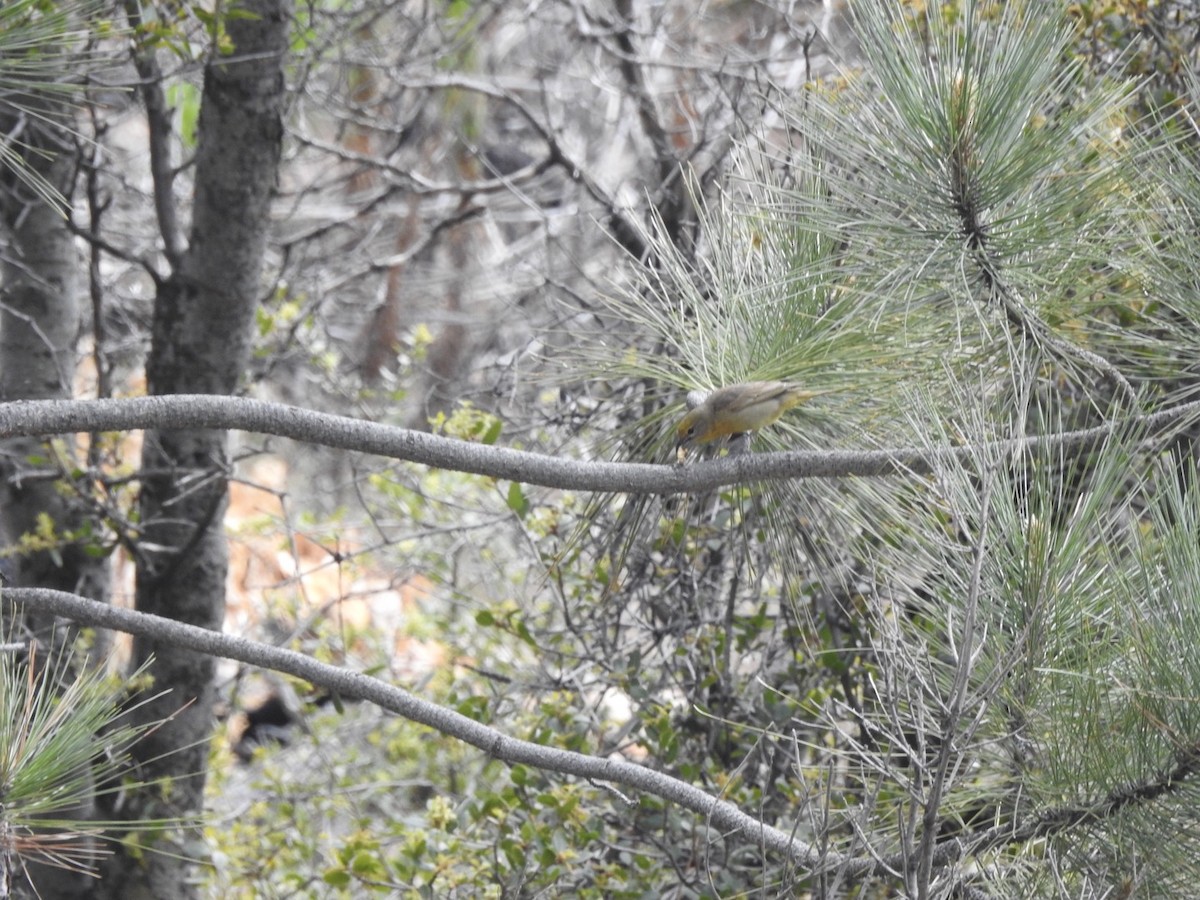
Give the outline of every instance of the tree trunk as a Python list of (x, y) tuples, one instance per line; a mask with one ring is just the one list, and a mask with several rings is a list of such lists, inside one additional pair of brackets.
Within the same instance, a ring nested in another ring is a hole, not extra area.
[[(0, 293), (0, 400), (71, 398), (76, 346), (81, 321), (79, 299), (80, 263), (64, 213), (10, 173), (6, 179), (0, 198), (6, 240), (1, 254), (3, 286)], [(80, 517), (68, 515), (65, 494), (56, 486), (46, 442), (31, 437), (5, 440), (0, 465), (4, 479), (0, 500), (6, 546), (39, 529), (39, 517), (52, 523), (57, 537), (77, 526)], [(0, 114), (3, 134), (20, 131), (19, 142), (28, 143), (24, 154), (26, 164), (66, 197), (70, 197), (74, 169), (63, 110), (48, 100), (43, 112), (46, 120)], [(89, 593), (76, 546), (56, 546), (54, 552), (33, 552), (4, 557), (6, 577), (17, 584)], [(63, 122), (61, 130), (51, 123)]]
[[(80, 262), (64, 211), (9, 168), (0, 184), (0, 261), (0, 401), (71, 398), (80, 325)], [(109, 589), (107, 561), (87, 552), (78, 536), (91, 511), (61, 488), (75, 464), (71, 439), (58, 439), (63, 464), (50, 442), (29, 437), (4, 440), (0, 449), (0, 529), (4, 551), (0, 563), (4, 578), (14, 585), (59, 589), (106, 601)], [(65, 198), (71, 197), (75, 171), (70, 109), (53, 90), (21, 95), (22, 111), (0, 98), (0, 135), (19, 148), (25, 170)], [(62, 657), (73, 650), (77, 629), (52, 617), (26, 614), (19, 618), (41, 646), (34, 659), (67, 677)], [(77, 873), (30, 862), (26, 870), (43, 899), (78, 897), (88, 880)], [(6, 640), (19, 612), (5, 608), (3, 618)], [(71, 812), (82, 821), (90, 818), (94, 807), (90, 803)], [(99, 638), (91, 644), (97, 659), (106, 643)]]
[[(234, 52), (214, 59), (206, 71), (198, 134), (193, 220), (189, 245), (156, 299), (151, 354), (146, 369), (151, 394), (233, 393), (249, 362), (252, 325), (282, 136), (283, 57), (287, 49), (291, 0), (248, 0), (225, 22)], [(223, 523), (229, 465), (225, 431), (146, 432), (140, 505), (143, 528), (136, 589), (138, 610), (219, 630), (224, 616), (227, 552)], [(153, 692), (170, 692), (133, 713), (143, 721), (172, 718), (135, 747), (143, 778), (171, 777), (171, 788), (139, 791), (122, 816), (192, 815), (201, 809), (209, 740), (212, 730), (213, 660), (139, 639), (134, 646), (135, 664), (152, 658)], [(184, 842), (155, 848), (166, 852), (137, 857), (119, 852), (107, 869), (101, 896), (116, 898), (183, 898), (197, 895), (188, 863), (167, 853), (198, 858), (197, 845)]]

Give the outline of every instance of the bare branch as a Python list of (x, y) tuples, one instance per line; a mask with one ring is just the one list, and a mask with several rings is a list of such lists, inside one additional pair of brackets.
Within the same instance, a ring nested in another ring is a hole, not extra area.
[[(177, 267), (186, 246), (178, 220), (173, 191), (175, 173), (170, 156), (170, 142), (172, 133), (171, 112), (168, 107), (162, 85), (163, 75), (151, 49), (135, 46), (132, 53), (134, 65), (139, 75), (138, 91), (145, 106), (149, 136), (150, 167), (154, 188), (154, 203), (164, 247), (164, 255), (173, 269)], [(143, 22), (138, 3), (126, 0), (124, 7), (131, 26), (136, 32)]]
[[(648, 463), (583, 461), (481, 444), (276, 403), (204, 394), (176, 394), (153, 397), (105, 398), (101, 400), (49, 400), (0, 403), (0, 437), (39, 437), (80, 432), (219, 428), (263, 434), (452, 470), (565, 490), (661, 494), (694, 493), (728, 485), (799, 478), (877, 478), (881, 476), (929, 474), (938, 463), (976, 457), (981, 446), (968, 445), (945, 448), (898, 448), (886, 450), (795, 450), (733, 456), (683, 467)], [(1200, 414), (1200, 400), (1152, 413), (1115, 420), (1089, 428), (997, 442), (989, 447), (1008, 455), (1056, 446), (1064, 457), (1084, 455), (1123, 432), (1143, 432), (1149, 441)]]
[(79, 400), (19, 401), (0, 405), (0, 438), (153, 428), (162, 430), (229, 429), (279, 436), (314, 444), (551, 488), (637, 494), (675, 494), (705, 491), (728, 485), (798, 478), (834, 478), (926, 475), (944, 461), (973, 459), (984, 447), (1005, 454), (1029, 453), (1054, 446), (1064, 458), (1085, 454), (1120, 434), (1134, 433), (1151, 442), (1200, 414), (1200, 401), (1193, 401), (1150, 414), (1119, 419), (1091, 428), (974, 445), (928, 449), (908, 447), (879, 450), (789, 451), (739, 455), (682, 467), (663, 464), (584, 461), (486, 445), (276, 403), (218, 395), (167, 395), (146, 397)]
[(820, 858), (825, 865), (836, 865), (846, 860), (798, 840), (786, 831), (766, 825), (734, 806), (671, 776), (628, 762), (595, 757), (512, 738), (456, 712), (417, 697), (402, 689), (362, 673), (321, 663), (301, 653), (127, 609), (118, 608), (57, 590), (31, 589), (5, 589), (5, 599), (89, 625), (126, 632), (166, 645), (258, 666), (297, 677), (344, 698), (363, 700), (483, 750), (496, 759), (600, 782), (608, 782), (651, 793), (705, 817), (722, 832), (742, 835), (748, 843), (788, 856), (799, 865), (811, 868)]
[(641, 229), (629, 219), (616, 199), (605, 190), (579, 159), (568, 152), (551, 126), (543, 122), (540, 116), (514, 92), (494, 83), (464, 76), (446, 75), (418, 80), (407, 79), (404, 83), (408, 88), (445, 89), (452, 88), (476, 93), (511, 105), (546, 145), (549, 163), (558, 165), (571, 181), (581, 186), (603, 208), (610, 218), (609, 226), (625, 249), (636, 258), (640, 258), (647, 250), (638, 236)]
[(981, 525), (975, 544), (969, 593), (966, 599), (958, 653), (959, 657), (948, 705), (945, 712), (939, 752), (925, 805), (917, 868), (917, 887), (919, 900), (926, 900), (932, 881), (933, 858), (938, 836), (937, 824), (943, 797), (950, 785), (952, 758), (957, 758), (968, 736), (959, 734), (959, 726), (963, 717), (970, 678), (977, 656), (976, 617), (978, 610), (983, 564), (990, 550), (990, 505), (993, 481), (989, 478), (982, 484), (979, 517)]

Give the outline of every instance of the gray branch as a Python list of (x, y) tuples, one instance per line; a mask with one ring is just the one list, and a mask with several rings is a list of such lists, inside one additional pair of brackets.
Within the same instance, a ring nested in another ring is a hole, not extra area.
[(361, 673), (320, 663), (303, 654), (152, 615), (108, 605), (60, 591), (32, 588), (4, 589), (4, 599), (88, 625), (130, 633), (166, 645), (242, 662), (297, 677), (346, 699), (363, 700), (483, 750), (495, 759), (600, 782), (614, 783), (653, 794), (703, 816), (719, 832), (739, 834), (748, 843), (788, 856), (800, 866), (837, 865), (846, 861), (840, 855), (818, 849), (777, 828), (762, 823), (733, 806), (669, 775), (638, 765), (609, 758), (598, 758), (513, 738), (458, 713), (419, 698), (402, 689)]
[[(551, 488), (637, 494), (674, 494), (705, 491), (732, 484), (801, 478), (872, 477), (927, 474), (942, 462), (976, 457), (979, 446), (874, 450), (794, 451), (746, 454), (681, 467), (662, 464), (581, 461), (471, 442), (269, 402), (215, 395), (169, 395), (137, 398), (16, 402), (0, 404), (0, 438), (143, 429), (229, 429), (278, 436), (314, 444)], [(1003, 454), (1029, 453), (1049, 445), (1067, 457), (1091, 452), (1113, 436), (1128, 433), (1150, 438), (1200, 415), (1200, 401), (1192, 401), (1148, 415), (1127, 417), (1087, 429), (998, 442), (991, 448)]]

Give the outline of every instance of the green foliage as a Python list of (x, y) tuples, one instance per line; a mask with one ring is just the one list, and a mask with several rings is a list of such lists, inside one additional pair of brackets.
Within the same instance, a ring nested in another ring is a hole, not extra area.
[(197, 85), (187, 82), (179, 82), (168, 85), (166, 92), (166, 99), (171, 109), (175, 112), (176, 128), (184, 147), (192, 150), (196, 147), (201, 95)]
[(68, 201), (40, 169), (44, 159), (37, 131), (45, 130), (73, 136), (74, 130), (64, 112), (83, 89), (79, 76), (106, 63), (91, 43), (93, 38), (120, 34), (110, 17), (111, 7), (102, 0), (66, 0), (52, 3), (45, 0), (13, 0), (0, 5), (0, 106), (0, 120), (29, 118), (35, 127), (15, 130), (16, 137), (0, 142), (0, 171), (10, 172), (44, 202), (65, 213)]
[[(74, 465), (72, 456), (62, 446), (53, 446), (52, 455), (60, 478), (55, 484), (56, 489), (71, 502), (95, 512), (104, 509), (104, 513), (81, 519), (77, 527), (66, 529), (48, 513), (43, 511), (36, 515), (32, 530), (19, 535), (0, 551), (0, 558), (16, 559), (42, 553), (47, 554), (55, 565), (63, 565), (63, 551), (77, 550), (92, 558), (102, 558), (111, 555), (121, 540), (122, 523), (106, 517), (110, 511), (120, 508), (116, 502), (105, 507), (104, 486), (88, 484), (82, 471)], [(48, 467), (50, 456), (29, 455), (24, 459), (32, 466)]]
[(163, 50), (173, 54), (182, 60), (191, 61), (202, 59), (210, 53), (227, 56), (235, 50), (228, 32), (228, 22), (240, 19), (253, 19), (257, 16), (237, 2), (220, 2), (211, 7), (199, 4), (159, 3), (145, 5), (140, 9), (135, 35), (141, 49), (147, 51)]
[[(135, 672), (128, 683), (119, 682), (101, 672), (88, 670), (72, 676), (47, 665), (34, 650), (22, 660), (10, 645), (0, 656), (0, 783), (3, 787), (3, 805), (0, 809), (0, 850), (9, 860), (90, 871), (103, 853), (102, 839), (137, 840), (136, 833), (187, 826), (185, 821), (98, 822), (90, 813), (97, 795), (125, 790), (131, 786), (128, 764), (129, 748), (157, 723), (133, 727), (124, 714), (140, 676)], [(103, 742), (103, 753), (97, 753), (98, 740)]]
[(64, 60), (70, 58), (71, 51), (93, 36), (114, 35), (118, 30), (108, 15), (111, 11), (109, 5), (98, 0), (74, 0), (67, 2), (52, 0), (11, 0), (0, 8), (0, 85), (16, 91), (28, 91), (32, 87), (69, 92), (79, 91), (62, 78)]

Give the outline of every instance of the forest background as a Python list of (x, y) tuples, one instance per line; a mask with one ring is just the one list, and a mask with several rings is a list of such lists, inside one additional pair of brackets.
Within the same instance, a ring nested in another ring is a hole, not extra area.
[[(1064, 897), (1188, 896), (1200, 872), (1200, 553), (1196, 463), (1200, 175), (1195, 73), (1200, 14), (1190, 2), (581, 2), (242, 2), (215, 4), (16, 0), (0, 7), (0, 518), (4, 531), (4, 653), (0, 657), (0, 876), (21, 896), (79, 896)], [(727, 458), (719, 447), (676, 465), (673, 428), (693, 391), (761, 378), (795, 380), (822, 394)]]

